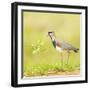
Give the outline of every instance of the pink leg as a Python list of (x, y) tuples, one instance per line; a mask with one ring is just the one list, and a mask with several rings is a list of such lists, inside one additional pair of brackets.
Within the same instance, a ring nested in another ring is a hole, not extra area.
[(63, 55), (61, 51), (61, 67), (63, 70)]
[(70, 51), (67, 51), (68, 55), (67, 62), (67, 66), (69, 62)]

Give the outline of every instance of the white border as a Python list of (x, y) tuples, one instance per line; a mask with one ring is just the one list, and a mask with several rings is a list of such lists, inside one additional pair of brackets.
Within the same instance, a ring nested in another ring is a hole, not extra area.
[[(37, 6), (39, 7), (33, 6), (18, 6), (18, 84), (26, 84), (39, 83), (54, 82), (59, 82), (68, 81), (72, 81), (85, 80), (85, 10), (81, 9), (73, 9), (69, 8), (71, 9), (65, 8), (59, 8), (45, 7), (41, 7)], [(81, 73), (80, 71), (80, 76), (75, 76), (77, 77), (73, 76), (75, 77), (71, 76), (70, 77), (62, 76), (53, 76), (45, 77), (45, 76), (41, 78), (40, 77), (38, 78), (39, 77), (35, 78), (27, 79), (22, 79), (21, 76), (21, 11), (22, 9), (29, 10), (41, 10), (45, 11), (43, 10), (48, 11), (46, 10), (53, 11), (59, 11), (70, 12), (74, 12), (78, 13), (76, 12), (82, 13), (81, 16), (81, 22), (80, 37), (80, 59), (81, 63), (80, 61), (81, 65), (80, 69)]]

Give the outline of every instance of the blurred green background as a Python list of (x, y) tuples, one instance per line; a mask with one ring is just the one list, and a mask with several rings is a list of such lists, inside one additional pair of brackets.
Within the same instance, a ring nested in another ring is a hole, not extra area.
[[(80, 49), (80, 14), (75, 14), (57, 13), (52, 13), (36, 12), (32, 12), (24, 11), (23, 14), (23, 75), (26, 77), (36, 76), (49, 75), (58, 75), (58, 73), (62, 72), (61, 69), (61, 60), (60, 53), (56, 51), (52, 44), (49, 36), (47, 36), (49, 31), (54, 31), (56, 36), (58, 39), (59, 40), (67, 41), (68, 42), (74, 46)], [(65, 52), (63, 52), (64, 63), (63, 72), (71, 72), (70, 74), (75, 74), (72, 72), (76, 71), (79, 75), (80, 67), (80, 54), (79, 52), (76, 54), (72, 51), (70, 55), (69, 63), (70, 64), (66, 65), (67, 57), (67, 53)], [(63, 73), (66, 75), (67, 75), (67, 73)]]

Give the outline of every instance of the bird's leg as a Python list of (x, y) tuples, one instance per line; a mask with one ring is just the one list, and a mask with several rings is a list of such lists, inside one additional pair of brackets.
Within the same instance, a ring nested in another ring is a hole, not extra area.
[(69, 62), (70, 51), (67, 51), (68, 55), (67, 60), (67, 66)]
[(63, 71), (63, 55), (61, 51), (61, 68)]

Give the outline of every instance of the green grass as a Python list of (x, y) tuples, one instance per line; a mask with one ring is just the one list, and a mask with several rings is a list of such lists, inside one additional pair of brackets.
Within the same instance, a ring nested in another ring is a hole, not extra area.
[[(73, 55), (71, 55), (69, 61), (68, 65), (67, 66), (67, 57), (65, 55), (64, 58), (66, 58), (66, 59), (63, 60), (63, 68), (61, 65), (61, 59), (57, 58), (56, 60), (55, 57), (51, 59), (50, 58), (48, 55), (46, 58), (42, 56), (42, 52), (40, 56), (40, 54), (36, 55), (31, 55), (33, 56), (29, 57), (25, 60), (28, 60), (24, 62), (24, 75), (27, 77), (33, 76), (37, 76), (48, 75), (49, 72), (53, 73), (62, 72), (67, 72), (65, 71), (71, 72), (76, 70), (80, 70), (80, 60), (75, 60), (78, 58), (75, 59), (76, 58), (72, 58), (74, 57), (74, 53), (72, 51)], [(55, 52), (57, 54), (53, 56), (55, 56), (60, 57), (56, 55), (59, 55)], [(78, 53), (77, 56), (78, 57)]]

